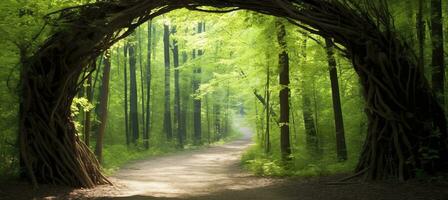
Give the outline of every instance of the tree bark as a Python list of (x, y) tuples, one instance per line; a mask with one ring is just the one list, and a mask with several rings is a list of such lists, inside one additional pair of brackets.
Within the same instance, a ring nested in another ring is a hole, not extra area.
[(289, 106), (289, 102), (290, 90), (289, 86), (290, 82), (289, 73), (289, 56), (286, 51), (287, 47), (286, 38), (286, 32), (285, 25), (281, 22), (277, 20), (277, 37), (280, 48), (279, 59), (279, 83), (281, 87), (279, 94), (280, 110), (280, 130), (281, 128), (280, 137), (280, 143), (282, 159), (285, 161), (290, 159), (291, 152), (290, 141), (289, 116), (290, 114)]
[(124, 103), (123, 101), (124, 106), (125, 124), (125, 129), (126, 143), (129, 147), (131, 141), (131, 137), (129, 129), (129, 121), (128, 102), (128, 78), (127, 74), (128, 74), (127, 70), (127, 66), (128, 58), (127, 60), (129, 44), (125, 44), (124, 49), (123, 47), (124, 53), (124, 68), (123, 72), (124, 76)]
[[(190, 96), (187, 92), (185, 92), (181, 94), (183, 94), (181, 107), (179, 126), (181, 137), (183, 138), (184, 142), (185, 144), (187, 140), (187, 133), (186, 135), (187, 129), (187, 112), (188, 104)], [(184, 64), (187, 62), (188, 58), (187, 52), (185, 51), (183, 51), (182, 56), (182, 63)]]
[(164, 52), (165, 74), (165, 83), (164, 92), (165, 90), (164, 111), (163, 130), (165, 134), (167, 139), (170, 141), (172, 138), (172, 129), (171, 110), (171, 106), (170, 108), (171, 102), (171, 86), (170, 59), (170, 33), (169, 26), (165, 24), (164, 25), (164, 34), (163, 38), (164, 48)]
[(130, 76), (130, 110), (129, 114), (130, 118), (130, 131), (132, 134), (131, 142), (135, 145), (137, 144), (139, 136), (139, 129), (138, 104), (137, 75), (136, 70), (137, 72), (136, 65), (136, 61), (135, 46), (132, 44), (130, 44), (128, 50), (129, 50), (129, 54)]
[(343, 161), (347, 160), (347, 150), (345, 140), (345, 134), (343, 118), (342, 111), (340, 96), (339, 85), (336, 60), (334, 54), (334, 45), (331, 39), (326, 38), (326, 46), (328, 61), (330, 75), (331, 85), (332, 96), (334, 116), (336, 131), (336, 143), (337, 157), (339, 161)]
[(423, 0), (418, 0), (418, 11), (416, 17), (417, 40), (418, 42), (418, 66), (422, 69), (424, 69), (425, 65), (425, 55), (424, 57), (425, 49), (425, 23), (423, 15), (424, 15), (423, 2), (424, 4)]
[(145, 105), (145, 86), (144, 88), (145, 83), (143, 61), (142, 41), (142, 33), (141, 29), (138, 29), (137, 33), (138, 41), (138, 56), (140, 72), (141, 93), (141, 115), (142, 135), (144, 135), (146, 131), (146, 127), (145, 112), (146, 112)]
[(150, 107), (151, 95), (151, 61), (152, 33), (152, 21), (148, 21), (148, 33), (147, 38), (148, 42), (147, 51), (147, 55), (146, 76), (146, 86), (147, 90), (146, 95), (146, 113), (145, 126), (146, 124), (145, 130), (143, 136), (143, 142), (145, 149), (149, 149), (149, 137), (151, 125), (151, 111)]
[[(202, 142), (202, 130), (201, 109), (202, 105), (201, 99), (194, 98), (193, 102), (194, 106), (193, 109), (194, 109), (193, 113), (194, 133), (194, 144), (199, 146)], [(197, 92), (201, 83), (201, 76), (202, 70), (200, 66), (196, 66), (193, 72), (194, 73), (193, 88), (194, 92)], [(199, 22), (198, 24), (197, 31), (199, 34), (203, 32), (204, 23), (203, 22)], [(199, 49), (198, 51), (197, 49), (197, 57), (199, 57), (203, 55), (203, 51)], [(193, 59), (197, 58), (196, 57), (194, 49), (193, 55)]]
[(445, 89), (445, 79), (444, 46), (443, 26), (442, 15), (442, 0), (431, 0), (431, 30), (432, 52), (432, 87), (434, 91), (439, 104), (441, 104), (443, 108), (445, 104), (445, 97), (444, 93)]
[[(181, 117), (180, 86), (180, 82), (179, 55), (179, 50), (178, 43), (176, 39), (174, 39), (173, 42), (173, 63), (175, 71), (174, 72), (174, 85), (175, 89), (174, 104), (174, 121), (176, 132), (177, 140), (177, 144), (178, 148), (183, 149), (184, 145), (184, 139), (182, 133), (181, 121)], [(176, 32), (176, 27), (173, 27), (172, 33), (175, 34)]]
[(109, 87), (110, 73), (111, 67), (110, 56), (110, 52), (106, 52), (105, 54), (104, 63), (103, 75), (102, 80), (102, 84), (100, 102), (100, 124), (97, 135), (96, 140), (95, 155), (96, 153), (97, 158), (100, 163), (103, 163), (103, 145), (104, 135), (107, 123), (108, 111), (108, 107)]
[[(90, 140), (91, 122), (91, 110), (89, 110), (85, 112), (84, 125), (84, 141), (87, 146), (91, 145), (90, 144)], [(90, 74), (87, 79), (86, 97), (87, 97), (88, 102), (92, 103), (93, 102), (92, 89), (92, 74)], [(92, 68), (95, 68), (96, 62), (92, 62)]]
[[(269, 63), (266, 67), (266, 101), (265, 105), (266, 115), (266, 122), (265, 149), (265, 153), (268, 154), (271, 152), (270, 130), (270, 115), (273, 114), (275, 115), (275, 113), (270, 111), (274, 109), (272, 109), (270, 103), (270, 98), (271, 94), (270, 89), (270, 70)], [(274, 116), (275, 120), (277, 117)]]
[[(301, 82), (302, 92), (302, 101), (303, 117), (305, 129), (306, 141), (306, 148), (309, 154), (313, 156), (318, 156), (319, 152), (319, 142), (315, 125), (315, 121), (313, 116), (313, 112), (311, 102), (309, 88), (309, 84), (308, 86), (306, 78), (303, 74)], [(306, 54), (307, 48), (307, 39), (304, 39), (302, 47), (301, 46), (302, 52), (302, 64), (306, 64), (307, 52)]]

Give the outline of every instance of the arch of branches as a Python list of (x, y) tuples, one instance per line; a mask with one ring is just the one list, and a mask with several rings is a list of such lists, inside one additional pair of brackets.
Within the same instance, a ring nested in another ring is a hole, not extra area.
[(354, 67), (360, 78), (366, 103), (365, 108), (369, 123), (367, 137), (355, 172), (371, 179), (397, 178), (401, 180), (412, 178), (418, 169), (432, 174), (447, 168), (447, 132), (444, 112), (435, 99), (423, 74), (422, 67), (417, 65), (412, 52), (394, 30), (390, 16), (385, 8), (366, 1), (360, 6), (345, 0), (104, 0), (96, 3), (69, 8), (53, 13), (49, 17), (55, 24), (55, 33), (25, 62), (21, 77), (22, 94), (20, 114), (20, 153), (23, 170), (32, 182), (62, 184), (80, 187), (89, 187), (110, 182), (102, 174), (98, 162), (85, 144), (77, 136), (70, 113), (70, 106), (85, 77), (94, 70), (89, 64), (114, 43), (127, 36), (141, 24), (157, 16), (173, 10), (183, 8), (218, 13), (244, 9), (285, 18), (298, 26), (311, 32), (333, 40), (341, 46), (347, 58), (351, 59)]

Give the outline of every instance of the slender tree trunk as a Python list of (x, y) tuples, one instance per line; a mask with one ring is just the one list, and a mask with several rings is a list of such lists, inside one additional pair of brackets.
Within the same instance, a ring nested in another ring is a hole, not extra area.
[(104, 135), (107, 123), (108, 109), (109, 86), (109, 84), (111, 67), (110, 56), (109, 52), (106, 52), (104, 61), (104, 65), (102, 81), (102, 86), (100, 100), (100, 124), (97, 135), (95, 153), (99, 162), (103, 164), (103, 154), (102, 156), (103, 143)]
[[(194, 131), (194, 144), (199, 146), (202, 142), (202, 138), (201, 111), (202, 104), (201, 106), (201, 99), (196, 99), (196, 97), (193, 101), (194, 107), (193, 115)], [(194, 70), (194, 75), (193, 88), (194, 92), (197, 92), (201, 83), (201, 78), (202, 70), (200, 66), (197, 66)], [(202, 34), (203, 30), (204, 24), (205, 23), (202, 22), (198, 23), (198, 28), (197, 32)], [(203, 55), (203, 51), (201, 50), (197, 50), (197, 56), (199, 57)], [(193, 52), (193, 58), (195, 58), (195, 52)]]
[(221, 138), (222, 134), (221, 119), (221, 106), (219, 104), (215, 104), (213, 109), (215, 121), (214, 119), (214, 139), (215, 141), (219, 141)]
[(170, 68), (170, 33), (169, 26), (165, 24), (164, 25), (164, 35), (163, 39), (164, 45), (164, 52), (165, 74), (165, 89), (164, 112), (163, 129), (166, 136), (169, 141), (172, 139), (172, 130), (171, 109), (170, 105), (171, 99), (171, 88), (170, 83), (171, 79)]
[(124, 49), (124, 68), (123, 72), (124, 76), (124, 103), (123, 101), (124, 106), (125, 124), (126, 143), (129, 147), (131, 137), (129, 129), (129, 121), (128, 102), (128, 90), (127, 65), (127, 58), (129, 45), (127, 44), (126, 43), (123, 49)]
[(151, 113), (150, 105), (151, 95), (151, 50), (152, 34), (151, 36), (152, 30), (152, 21), (148, 21), (148, 34), (147, 38), (148, 42), (147, 51), (147, 55), (146, 76), (146, 86), (147, 90), (146, 97), (146, 120), (145, 125), (146, 125), (143, 136), (143, 142), (145, 149), (149, 149), (149, 137), (151, 125), (150, 126), (151, 119), (150, 121)]
[[(411, 27), (417, 22), (413, 21), (417, 19), (418, 18), (414, 16), (415, 14), (415, 7), (414, 2), (417, 0), (406, 0), (406, 2), (405, 6), (407, 7), (406, 11), (407, 19), (408, 17), (408, 22), (407, 22), (410, 28)], [(409, 36), (410, 45), (414, 48), (416, 43), (416, 38), (414, 33), (410, 31)]]
[(206, 115), (207, 121), (206, 119), (207, 123), (207, 138), (208, 144), (211, 144), (211, 130), (210, 119), (209, 100), (208, 95), (205, 96), (206, 100)]
[(336, 131), (336, 147), (338, 160), (343, 161), (347, 160), (347, 154), (345, 138), (345, 133), (343, 119), (341, 103), (340, 97), (338, 77), (337, 70), (337, 65), (336, 60), (334, 54), (334, 45), (331, 39), (326, 38), (326, 45), (328, 60), (331, 84), (334, 116)]
[(268, 154), (271, 152), (270, 132), (270, 117), (271, 113), (270, 96), (271, 96), (270, 89), (270, 70), (269, 63), (266, 67), (266, 103), (265, 107), (266, 113), (266, 127), (265, 146), (265, 153)]
[(136, 69), (136, 61), (135, 46), (131, 44), (130, 46), (129, 44), (129, 53), (130, 75), (130, 117), (131, 121), (130, 122), (131, 126), (130, 127), (132, 135), (132, 139), (131, 142), (135, 145), (136, 145), (139, 137), (139, 130), (138, 109), (138, 97)]
[[(177, 141), (178, 148), (183, 149), (184, 144), (184, 140), (182, 135), (181, 118), (180, 86), (180, 82), (179, 55), (179, 49), (177, 40), (173, 39), (173, 62), (175, 70), (174, 73), (174, 80), (175, 93), (174, 102), (174, 122), (176, 131)], [(173, 27), (172, 33), (175, 34), (176, 32), (176, 27)]]
[[(185, 144), (187, 140), (186, 134), (187, 126), (187, 110), (188, 100), (190, 96), (186, 93), (188, 92), (184, 92), (182, 96), (182, 101), (180, 115), (179, 127), (181, 136), (184, 142)], [(184, 65), (187, 61), (188, 57), (187, 52), (183, 51), (182, 56), (182, 62)]]
[(444, 91), (445, 85), (445, 74), (444, 51), (443, 37), (442, 4), (442, 0), (431, 0), (431, 30), (432, 52), (432, 86), (435, 93), (437, 99), (440, 104), (444, 107), (445, 101)]
[[(305, 81), (305, 76), (302, 76), (301, 87), (302, 85), (302, 98), (303, 116), (306, 135), (306, 147), (308, 151), (309, 154), (316, 156), (318, 155), (318, 149), (319, 151), (317, 133), (314, 120), (311, 101), (309, 92), (309, 88), (306, 79)], [(307, 43), (307, 39), (304, 39), (302, 49), (302, 54), (303, 58), (302, 64), (305, 64), (307, 55), (306, 53)]]
[(424, 4), (423, 0), (418, 0), (418, 11), (416, 17), (416, 23), (418, 47), (418, 66), (422, 69), (424, 69), (425, 65), (425, 59), (424, 55), (425, 49), (424, 47), (425, 43), (425, 23), (423, 15), (424, 15), (423, 2)]
[(140, 72), (141, 93), (141, 110), (142, 116), (141, 114), (142, 130), (142, 135), (144, 135), (146, 131), (145, 111), (145, 92), (144, 87), (145, 83), (143, 63), (142, 56), (143, 58), (142, 43), (142, 38), (141, 29), (138, 29), (137, 33), (138, 41), (138, 56)]
[(278, 31), (277, 36), (278, 38), (278, 42), (280, 46), (279, 61), (279, 83), (281, 87), (279, 94), (280, 108), (280, 127), (281, 131), (280, 136), (280, 142), (282, 158), (284, 160), (289, 160), (291, 152), (290, 141), (289, 116), (290, 115), (289, 104), (290, 89), (289, 86), (290, 82), (289, 73), (289, 56), (286, 50), (287, 49), (286, 36), (286, 32), (285, 25), (281, 22), (277, 20)]
[(221, 131), (223, 135), (223, 137), (225, 137), (229, 134), (230, 130), (229, 120), (230, 110), (230, 89), (229, 84), (227, 81), (226, 94), (226, 104), (224, 120), (224, 131)]
[[(85, 112), (84, 125), (84, 141), (87, 146), (91, 145), (90, 144), (90, 140), (91, 122), (91, 110)], [(86, 96), (89, 103), (90, 101), (90, 104), (93, 100), (92, 91), (92, 75), (89, 75), (88, 79), (87, 80)], [(96, 65), (95, 61), (94, 63), (93, 61), (92, 65)], [(95, 66), (94, 68), (96, 68)]]

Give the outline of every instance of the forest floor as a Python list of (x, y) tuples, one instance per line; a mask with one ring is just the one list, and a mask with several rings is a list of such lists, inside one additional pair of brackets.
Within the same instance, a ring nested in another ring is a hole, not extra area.
[(128, 200), (171, 199), (186, 199), (209, 200), (215, 199), (230, 200), (248, 199), (273, 200), (293, 199), (302, 200), (324, 200), (328, 199), (335, 200), (448, 200), (448, 184), (443, 182), (431, 183), (414, 181), (403, 183), (385, 182), (338, 184), (329, 184), (344, 175), (339, 175), (323, 177), (286, 179), (258, 177), (251, 174), (241, 168), (240, 161), (241, 154), (251, 145), (251, 130), (241, 125), (240, 130), (244, 135), (241, 139), (225, 144), (204, 149), (195, 150), (133, 162), (125, 166), (110, 179), (115, 186), (100, 186), (94, 189), (81, 189), (75, 190), (68, 188), (43, 185), (39, 190), (34, 190), (26, 183), (0, 183), (0, 199), (118, 199)]

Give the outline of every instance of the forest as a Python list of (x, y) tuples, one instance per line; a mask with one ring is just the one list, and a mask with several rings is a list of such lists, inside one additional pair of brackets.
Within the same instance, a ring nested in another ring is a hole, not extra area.
[[(0, 199), (29, 199), (55, 195), (57, 199), (114, 198), (116, 193), (94, 194), (97, 185), (127, 185), (122, 194), (130, 199), (157, 197), (172, 197), (200, 199), (222, 199), (224, 195), (236, 195), (235, 199), (297, 199), (287, 195), (310, 194), (309, 199), (330, 199), (331, 195), (344, 199), (416, 199), (430, 195), (432, 199), (448, 199), (448, 130), (447, 126), (448, 92), (445, 67), (448, 60), (448, 0), (277, 0), (77, 0), (1, 0), (0, 5), (0, 179)], [(349, 197), (340, 192), (333, 194), (325, 185), (343, 186), (340, 191), (369, 190), (363, 183), (373, 181), (381, 186), (381, 194)], [(65, 193), (52, 187), (89, 188), (88, 192)], [(296, 188), (280, 196), (268, 196), (289, 187)], [(28, 189), (33, 192), (20, 196), (9, 191)], [(387, 185), (391, 182), (400, 184), (395, 195)], [(206, 180), (214, 180), (219, 186), (209, 184), (198, 187)], [(245, 192), (232, 193), (233, 187), (246, 188)], [(310, 182), (278, 182), (292, 178)], [(304, 188), (316, 183), (316, 191)], [(330, 180), (321, 185), (320, 179)], [(415, 188), (417, 195), (409, 194)]]

